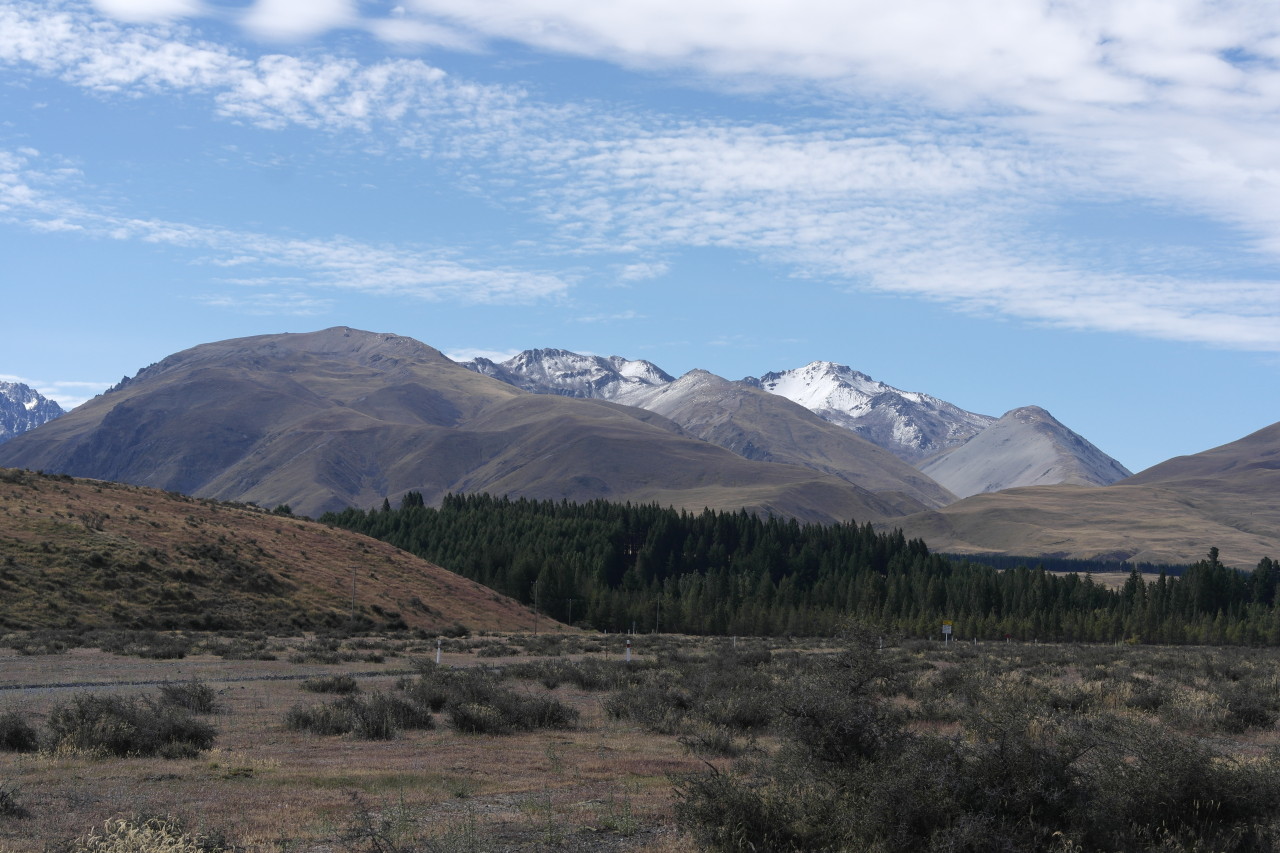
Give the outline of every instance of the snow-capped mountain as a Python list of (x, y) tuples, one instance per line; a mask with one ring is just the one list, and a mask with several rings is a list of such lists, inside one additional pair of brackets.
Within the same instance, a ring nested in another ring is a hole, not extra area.
[(478, 358), (462, 364), (467, 368), (523, 389), (537, 393), (552, 393), (566, 396), (620, 401), (624, 398), (671, 382), (675, 379), (650, 362), (643, 360), (629, 360), (616, 356), (604, 357), (578, 354), (559, 349), (535, 349), (522, 352), (505, 362), (497, 363), (485, 358)]
[(12, 382), (0, 381), (0, 444), (20, 434), (61, 416), (64, 412), (57, 402), (46, 398), (25, 384)]
[(923, 393), (903, 391), (872, 378), (847, 366), (825, 361), (815, 361), (801, 368), (765, 374), (757, 379), (749, 377), (743, 380), (798, 403), (831, 422), (851, 430), (909, 462), (917, 465), (931, 457), (960, 445), (996, 421), (994, 417), (967, 411), (947, 402)]
[(1010, 411), (965, 443), (934, 458), (919, 467), (923, 472), (961, 497), (1016, 487), (1053, 484), (1108, 485), (1131, 475), (1126, 468), (1058, 421), (1041, 407), (1027, 406)]
[[(926, 393), (903, 391), (843, 365), (825, 361), (732, 382), (697, 369), (676, 380), (650, 362), (582, 355), (558, 349), (528, 350), (500, 364), (480, 358), (463, 366), (531, 392), (603, 399), (656, 412), (678, 423), (686, 432), (750, 458), (788, 461), (838, 476), (882, 495), (892, 477), (911, 484), (900, 491), (929, 506), (950, 500), (949, 492), (961, 496), (1031, 484), (1109, 484), (1130, 474), (1124, 467), (1036, 406), (1017, 409), (999, 418), (967, 411)], [(826, 439), (819, 441), (808, 423), (802, 441), (799, 409), (767, 408), (746, 395), (753, 390), (783, 398), (830, 424), (849, 431), (927, 475), (924, 480), (895, 471), (891, 478), (883, 461), (873, 462), (866, 452), (842, 446), (836, 464)]]
[(953, 501), (955, 497), (896, 456), (789, 400), (765, 392), (752, 383), (731, 381), (702, 370), (693, 370), (676, 380), (650, 362), (611, 357), (585, 356), (557, 349), (528, 350), (498, 365), (484, 358), (465, 363), (465, 367), (535, 393), (590, 397), (655, 412), (679, 425), (687, 433), (752, 460), (795, 464), (838, 477), (879, 496), (886, 514), (912, 512), (911, 506), (937, 507)]

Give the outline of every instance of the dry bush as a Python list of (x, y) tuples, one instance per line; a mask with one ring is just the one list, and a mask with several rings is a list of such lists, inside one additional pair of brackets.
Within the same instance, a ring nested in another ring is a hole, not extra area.
[(359, 692), (359, 685), (352, 676), (344, 674), (319, 677), (305, 680), (299, 686), (304, 690), (317, 693), (326, 693), (347, 695)]
[(366, 697), (349, 695), (331, 703), (309, 707), (295, 706), (286, 714), (285, 723), (287, 728), (322, 735), (330, 735), (352, 733), (361, 738), (373, 740), (388, 740), (404, 729), (432, 729), (434, 725), (429, 709), (417, 705), (401, 697), (375, 691)]
[(215, 690), (211, 687), (198, 679), (194, 678), (186, 682), (177, 683), (167, 682), (160, 686), (159, 704), (184, 709), (193, 713), (202, 714), (215, 713), (219, 708)]
[(213, 727), (192, 717), (184, 710), (150, 700), (112, 695), (80, 694), (67, 703), (54, 708), (47, 721), (54, 748), (124, 757), (156, 755), (167, 758), (188, 758), (212, 747), (215, 734)]
[(15, 711), (8, 711), (0, 716), (0, 751), (17, 752), (35, 752), (39, 747), (39, 735), (35, 727), (22, 715)]
[(220, 853), (227, 849), (221, 839), (192, 834), (185, 831), (180, 822), (172, 818), (151, 818), (147, 819), (122, 819), (110, 820), (105, 823), (101, 832), (93, 831), (64, 846), (59, 853)]

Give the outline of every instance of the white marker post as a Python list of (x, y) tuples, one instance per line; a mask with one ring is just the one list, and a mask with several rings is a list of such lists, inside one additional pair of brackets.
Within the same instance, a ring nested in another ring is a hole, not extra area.
[(435, 661), (438, 666), (441, 663), (442, 647), (442, 640), (438, 637), (437, 642), (436, 659)]
[(626, 641), (625, 661), (629, 663), (632, 659), (632, 641), (629, 636)]

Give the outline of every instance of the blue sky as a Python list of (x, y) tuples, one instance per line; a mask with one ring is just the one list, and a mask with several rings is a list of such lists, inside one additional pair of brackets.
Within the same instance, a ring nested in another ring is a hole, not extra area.
[(4, 291), (0, 371), (71, 405), (172, 352), (210, 340), (344, 325), (413, 336), (459, 358), (547, 346), (649, 359), (675, 375), (699, 366), (733, 379), (827, 359), (987, 415), (1039, 404), (1135, 471), (1178, 454), (1199, 452), (1280, 420), (1280, 17), (1269, 2), (1174, 0), (918, 0), (895, 4), (857, 0), (658, 0), (620, 5), (592, 0), (102, 0), (87, 2), (0, 0), (0, 276)]

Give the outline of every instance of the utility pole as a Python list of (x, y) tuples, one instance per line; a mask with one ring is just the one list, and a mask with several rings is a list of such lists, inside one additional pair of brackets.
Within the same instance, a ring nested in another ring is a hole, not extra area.
[(572, 614), (573, 604), (576, 599), (570, 598), (568, 601), (568, 624), (571, 628), (572, 624)]

